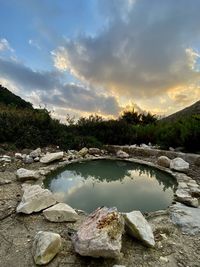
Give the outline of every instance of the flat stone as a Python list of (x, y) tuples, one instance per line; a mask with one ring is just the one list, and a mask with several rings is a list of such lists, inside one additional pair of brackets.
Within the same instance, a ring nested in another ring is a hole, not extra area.
[(144, 217), (140, 211), (133, 211), (129, 213), (124, 213), (125, 223), (127, 230), (128, 233), (134, 237), (141, 241), (146, 245), (150, 247), (153, 247), (155, 244), (154, 236), (152, 231), (151, 227)]
[(172, 169), (178, 171), (184, 171), (189, 169), (189, 163), (185, 161), (181, 158), (178, 157), (176, 158), (172, 160), (171, 159), (170, 165), (170, 169)]
[(172, 206), (171, 207), (170, 215), (172, 222), (180, 227), (183, 232), (188, 234), (193, 235), (200, 233), (200, 208), (198, 208), (188, 207), (180, 203), (177, 203)]
[(77, 232), (72, 237), (72, 242), (74, 246), (76, 252), (83, 256), (99, 257), (110, 258), (118, 258), (120, 255), (122, 234), (124, 229), (124, 221), (122, 216), (118, 212), (116, 208), (110, 208), (102, 207), (104, 208), (99, 208), (89, 215), (86, 219), (80, 226)]
[(38, 171), (29, 170), (24, 168), (19, 168), (21, 169), (18, 169), (16, 173), (17, 179), (22, 181), (26, 180), (33, 179), (37, 180), (39, 178), (39, 174)]
[(123, 158), (128, 158), (129, 156), (129, 154), (121, 150), (118, 150), (116, 154), (118, 156), (116, 157)]
[(170, 161), (171, 161), (168, 157), (164, 156), (160, 156), (157, 161), (157, 164), (163, 167), (168, 168), (170, 167)]
[(77, 220), (78, 216), (78, 215), (74, 209), (68, 205), (64, 203), (59, 203), (47, 209), (43, 210), (43, 213), (46, 219), (53, 222), (74, 222)]
[(33, 247), (32, 252), (33, 250), (33, 256), (34, 260), (37, 265), (43, 265), (49, 263), (56, 255), (60, 250), (62, 245), (62, 241), (60, 235), (56, 233), (50, 232), (39, 231), (34, 238)]
[(46, 163), (44, 164), (50, 163), (56, 160), (62, 159), (64, 155), (64, 152), (58, 152), (54, 153), (51, 153), (47, 154), (43, 157), (40, 159), (41, 164), (42, 163)]
[(52, 193), (47, 189), (43, 189), (38, 185), (34, 185), (32, 186), (28, 186), (24, 187), (24, 193), (21, 201), (17, 208), (17, 212), (20, 213), (30, 214), (33, 212), (38, 212), (51, 206), (55, 204), (57, 202), (56, 201)]

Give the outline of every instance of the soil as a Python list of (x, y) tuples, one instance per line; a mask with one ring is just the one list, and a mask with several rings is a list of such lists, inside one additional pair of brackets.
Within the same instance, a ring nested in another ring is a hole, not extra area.
[[(138, 241), (129, 236), (124, 233), (122, 244), (122, 254), (120, 258), (116, 260), (110, 259), (95, 259), (88, 257), (82, 257), (75, 253), (70, 239), (68, 233), (70, 229), (76, 230), (80, 224), (84, 219), (86, 215), (80, 212), (80, 219), (75, 223), (53, 223), (48, 221), (43, 217), (42, 212), (29, 215), (22, 215), (15, 212), (18, 204), (21, 200), (22, 193), (21, 188), (21, 183), (16, 180), (15, 171), (24, 164), (19, 161), (8, 164), (0, 168), (0, 267), (24, 267), (35, 266), (32, 255), (32, 245), (35, 234), (39, 231), (52, 231), (60, 234), (62, 238), (63, 244), (62, 250), (58, 254), (48, 265), (50, 267), (77, 267), (81, 266), (86, 267), (111, 267), (115, 264), (122, 265), (129, 267), (133, 266), (142, 267), (150, 266), (155, 267), (165, 266), (172, 267), (178, 266), (181, 267), (200, 267), (200, 233), (194, 236), (190, 236), (182, 233), (180, 229), (171, 222), (168, 210), (146, 214), (147, 219), (153, 228), (156, 244), (155, 248), (147, 248)], [(188, 174), (200, 184), (200, 168), (192, 165)], [(40, 165), (40, 163), (26, 165), (26, 168), (33, 169), (37, 169)], [(154, 162), (155, 158), (149, 158), (145, 160)]]

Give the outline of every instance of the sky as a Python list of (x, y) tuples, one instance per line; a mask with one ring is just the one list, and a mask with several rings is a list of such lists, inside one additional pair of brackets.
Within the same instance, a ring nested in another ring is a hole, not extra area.
[(200, 0), (194, 0), (65, 0), (0, 0), (0, 83), (16, 94), (29, 101), (36, 107), (45, 107), (52, 111), (52, 115), (64, 121), (67, 114), (77, 117), (97, 114), (107, 118), (115, 118), (125, 109), (134, 107), (140, 111), (149, 111), (154, 114), (163, 115), (168, 115), (193, 103), (200, 99)]

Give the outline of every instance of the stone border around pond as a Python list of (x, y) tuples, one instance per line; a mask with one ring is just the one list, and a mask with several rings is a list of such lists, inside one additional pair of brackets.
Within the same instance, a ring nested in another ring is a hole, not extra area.
[(47, 166), (41, 167), (39, 168), (38, 172), (40, 175), (39, 179), (35, 182), (34, 183), (34, 184), (38, 184), (43, 187), (44, 186), (43, 182), (49, 174), (60, 169), (62, 169), (71, 164), (76, 163), (86, 162), (89, 161), (106, 159), (111, 160), (119, 160), (124, 161), (141, 164), (144, 165), (158, 169), (169, 174), (176, 179), (178, 185), (176, 190), (174, 194), (174, 201), (176, 201), (187, 205), (188, 206), (194, 207), (198, 207), (198, 199), (200, 196), (200, 188), (196, 181), (191, 178), (184, 173), (180, 172), (175, 172), (171, 170), (168, 168), (166, 168), (154, 163), (138, 159), (132, 157), (123, 159), (115, 156), (100, 156), (98, 157), (85, 158), (77, 159), (73, 159), (70, 161), (65, 161), (52, 164)]

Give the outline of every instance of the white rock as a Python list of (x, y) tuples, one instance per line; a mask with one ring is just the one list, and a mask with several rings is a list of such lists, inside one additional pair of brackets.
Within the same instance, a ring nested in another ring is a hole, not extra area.
[(166, 257), (161, 256), (160, 259), (162, 262), (167, 263), (169, 262), (169, 259)]
[(194, 197), (193, 198), (191, 194), (192, 192), (188, 189), (189, 190), (185, 189), (181, 188), (181, 189), (176, 190), (175, 196), (177, 201), (178, 201), (185, 204), (193, 207), (197, 207), (199, 206), (198, 199)]
[(141, 144), (140, 147), (146, 149), (151, 149), (151, 147), (145, 144)]
[(171, 218), (173, 223), (177, 225), (181, 228), (183, 232), (192, 235), (199, 234), (200, 232), (200, 208), (196, 208), (188, 207), (180, 203), (177, 203), (171, 207)]
[(78, 153), (80, 156), (84, 157), (88, 152), (88, 148), (85, 147), (81, 149)]
[(140, 240), (145, 244), (150, 247), (152, 247), (155, 245), (154, 236), (151, 227), (144, 217), (140, 211), (132, 211), (132, 212), (124, 214), (125, 222), (127, 229), (128, 233), (139, 240)]
[(129, 154), (121, 150), (118, 150), (116, 154), (118, 156), (116, 157), (123, 158), (128, 158), (129, 156)]
[(163, 167), (168, 168), (170, 167), (170, 161), (171, 161), (168, 157), (164, 156), (160, 156), (157, 161), (157, 164)]
[(40, 159), (41, 164), (42, 163), (46, 163), (44, 164), (52, 162), (56, 160), (62, 159), (64, 155), (64, 152), (57, 152), (55, 153), (51, 153), (47, 154), (43, 157)]
[(43, 265), (49, 263), (56, 255), (60, 250), (62, 245), (62, 243), (60, 235), (56, 233), (50, 232), (39, 231), (36, 235), (34, 239), (33, 246), (33, 256), (34, 260), (37, 265)]
[(34, 158), (40, 157), (41, 153), (41, 148), (38, 148), (34, 150), (30, 153), (30, 155), (33, 159)]
[(18, 169), (16, 173), (18, 181), (19, 180), (24, 180), (33, 179), (37, 179), (39, 178), (39, 174), (38, 171), (28, 170), (23, 168), (19, 168), (21, 169)]
[(39, 162), (40, 160), (40, 158), (39, 157), (35, 157), (34, 160), (34, 162)]
[(189, 169), (189, 163), (185, 161), (181, 158), (178, 157), (176, 158), (172, 160), (171, 159), (170, 165), (170, 169), (172, 169), (178, 171), (184, 171), (188, 169)]
[(77, 220), (78, 216), (78, 215), (74, 209), (68, 205), (64, 203), (59, 203), (45, 210), (43, 210), (43, 213), (46, 219), (53, 222), (73, 222)]
[(90, 155), (92, 155), (99, 154), (97, 155), (101, 154), (101, 150), (98, 148), (89, 148), (88, 152), (89, 152)]
[(57, 202), (56, 201), (52, 193), (47, 189), (43, 189), (38, 185), (34, 185), (32, 186), (28, 186), (24, 188), (24, 193), (21, 201), (17, 208), (17, 212), (19, 213), (20, 212), (27, 214), (31, 214), (33, 212), (37, 212), (47, 208), (55, 204)]
[(83, 256), (100, 257), (111, 258), (115, 258), (120, 256), (121, 244), (121, 239), (124, 227), (124, 221), (122, 216), (117, 212), (116, 208), (109, 209), (105, 207), (99, 208), (89, 215), (83, 223), (79, 228), (77, 232), (72, 237), (72, 242), (74, 246), (76, 252)]
[(15, 153), (15, 158), (18, 159), (23, 159), (23, 157), (21, 153)]

